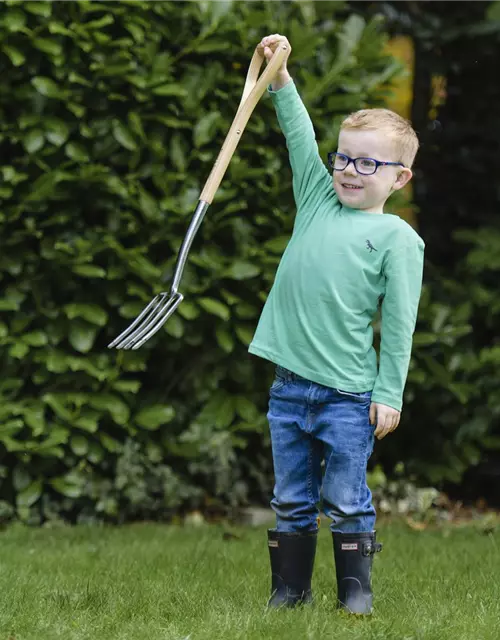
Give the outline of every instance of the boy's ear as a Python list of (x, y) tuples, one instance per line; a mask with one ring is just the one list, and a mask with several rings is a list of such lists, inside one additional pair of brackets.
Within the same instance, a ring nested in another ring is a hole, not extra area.
[(412, 179), (413, 175), (412, 170), (408, 168), (404, 168), (399, 171), (396, 181), (393, 186), (393, 190), (398, 190), (402, 188)]

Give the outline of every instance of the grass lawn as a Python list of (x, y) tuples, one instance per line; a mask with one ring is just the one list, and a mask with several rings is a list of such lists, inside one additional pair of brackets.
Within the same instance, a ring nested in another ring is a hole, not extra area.
[(31, 529), (16, 526), (0, 533), (0, 640), (84, 640), (160, 640), (253, 640), (338, 638), (344, 640), (423, 640), (498, 640), (500, 636), (500, 542), (498, 534), (484, 535), (473, 529), (454, 530), (449, 533), (410, 530), (399, 524), (379, 526), (379, 537), (385, 549), (375, 557), (373, 581), (375, 610), (371, 618), (356, 618), (335, 610), (335, 584), (331, 538), (327, 526), (321, 529), (313, 585), (316, 605), (304, 609), (266, 612), (265, 605), (269, 593), (270, 579), (265, 528), (233, 529), (239, 538), (223, 539), (223, 531), (218, 525), (188, 528), (144, 524), (118, 528), (94, 527)]

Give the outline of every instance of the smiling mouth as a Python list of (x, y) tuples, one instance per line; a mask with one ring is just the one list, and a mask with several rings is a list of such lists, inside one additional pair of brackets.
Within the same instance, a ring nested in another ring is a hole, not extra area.
[(357, 190), (362, 189), (362, 187), (357, 185), (353, 185), (348, 183), (342, 183), (342, 186), (346, 189), (353, 190)]

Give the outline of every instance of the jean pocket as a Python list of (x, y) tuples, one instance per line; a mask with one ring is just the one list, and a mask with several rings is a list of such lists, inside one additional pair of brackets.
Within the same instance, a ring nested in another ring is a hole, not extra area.
[(342, 396), (356, 400), (359, 402), (366, 402), (371, 400), (372, 391), (360, 392), (350, 392), (339, 389), (336, 389), (337, 393)]
[(278, 365), (275, 370), (275, 377), (270, 390), (273, 391), (277, 391), (283, 387), (287, 383), (286, 370)]

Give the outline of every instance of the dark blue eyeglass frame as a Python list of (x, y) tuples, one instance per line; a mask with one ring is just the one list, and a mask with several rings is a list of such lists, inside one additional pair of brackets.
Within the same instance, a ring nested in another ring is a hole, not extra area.
[[(352, 158), (344, 154), (336, 152), (328, 152), (328, 164), (330, 168), (335, 171), (344, 171), (348, 167), (350, 163), (353, 163), (356, 171), (362, 175), (372, 175), (378, 170), (379, 166), (400, 166), (405, 168), (404, 164), (397, 162), (387, 162), (379, 161), (373, 158), (365, 157)], [(359, 171), (357, 164), (357, 162), (363, 160), (369, 160), (375, 163), (375, 167), (373, 171), (368, 172)], [(347, 160), (347, 163), (343, 169), (339, 169), (335, 168), (334, 164), (336, 156)]]

